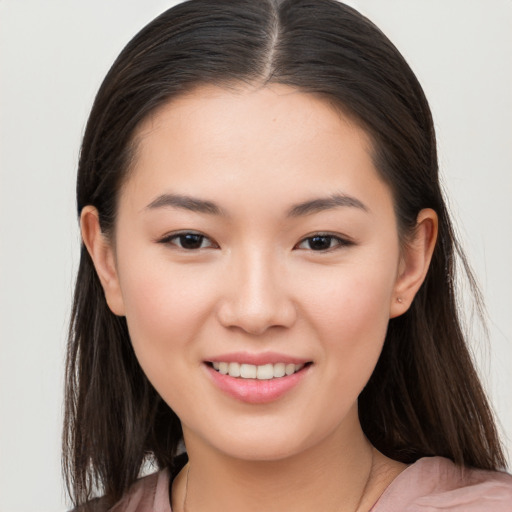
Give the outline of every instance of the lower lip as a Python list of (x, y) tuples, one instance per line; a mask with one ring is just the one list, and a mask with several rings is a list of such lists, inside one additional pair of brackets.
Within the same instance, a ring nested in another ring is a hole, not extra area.
[(254, 404), (260, 404), (272, 402), (277, 400), (290, 391), (305, 377), (311, 365), (307, 365), (297, 372), (291, 375), (267, 380), (237, 378), (222, 374), (214, 369), (210, 365), (205, 365), (213, 381), (219, 389), (234, 398), (243, 402)]

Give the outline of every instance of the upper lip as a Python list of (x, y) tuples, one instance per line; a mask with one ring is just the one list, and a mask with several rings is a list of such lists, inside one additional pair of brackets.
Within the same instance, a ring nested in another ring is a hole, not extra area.
[(292, 364), (305, 364), (311, 361), (310, 360), (303, 358), (275, 352), (250, 353), (246, 352), (232, 352), (228, 353), (216, 355), (205, 360), (208, 362), (228, 362), (226, 363), (237, 362), (243, 364), (249, 364), (258, 366), (268, 364), (275, 364), (279, 363)]

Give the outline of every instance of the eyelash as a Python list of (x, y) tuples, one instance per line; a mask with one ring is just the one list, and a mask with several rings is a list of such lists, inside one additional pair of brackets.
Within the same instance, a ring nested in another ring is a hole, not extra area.
[(311, 248), (311, 244), (308, 248), (304, 248), (304, 250), (310, 250), (314, 252), (327, 253), (335, 250), (340, 248), (347, 247), (354, 245), (354, 242), (335, 234), (322, 232), (318, 232), (311, 235), (302, 239), (294, 248), (300, 249), (301, 245), (309, 242), (309, 245), (315, 239), (328, 239), (332, 242), (336, 242), (335, 246), (324, 249), (316, 250)]
[[(213, 248), (218, 248), (218, 245), (210, 240), (207, 236), (201, 233), (192, 231), (186, 231), (182, 232), (176, 233), (168, 235), (158, 241), (159, 243), (164, 244), (174, 245), (183, 250), (188, 251), (196, 251), (200, 249)], [(200, 247), (187, 248), (183, 246), (183, 244), (185, 237), (197, 237), (200, 241)], [(202, 245), (205, 240), (210, 241), (210, 245), (206, 247), (202, 247)], [(172, 242), (176, 240), (180, 240), (180, 245)]]
[[(330, 233), (318, 232), (302, 239), (293, 249), (310, 250), (313, 252), (324, 253), (333, 251), (337, 249), (354, 245), (354, 242)], [(166, 236), (158, 241), (157, 243), (173, 245), (185, 251), (190, 252), (196, 251), (202, 249), (219, 248), (219, 246), (205, 235), (201, 233), (190, 231), (185, 231)], [(329, 242), (329, 247), (316, 250), (311, 247), (311, 242), (316, 239), (327, 239)], [(197, 247), (184, 247), (185, 237), (189, 237), (189, 241), (194, 241), (200, 245)], [(203, 246), (204, 241), (210, 241), (209, 245)], [(309, 247), (301, 247), (304, 243), (309, 243)], [(335, 246), (330, 246), (333, 241), (335, 242)], [(179, 240), (179, 245), (173, 242)], [(191, 237), (197, 237), (195, 240)]]

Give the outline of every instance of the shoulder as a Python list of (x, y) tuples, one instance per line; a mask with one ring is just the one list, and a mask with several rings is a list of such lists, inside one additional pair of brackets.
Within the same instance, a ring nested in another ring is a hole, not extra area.
[(170, 475), (168, 469), (157, 472), (139, 479), (134, 483), (125, 496), (107, 512), (171, 512), (169, 497), (169, 489)]
[(166, 468), (141, 478), (135, 481), (121, 499), (113, 506), (109, 508), (105, 497), (96, 498), (69, 512), (172, 512), (170, 502), (170, 485), (172, 480), (179, 472), (189, 459), (185, 451), (175, 457), (170, 468)]
[(465, 512), (512, 512), (512, 475), (502, 472), (497, 472), (459, 467), (449, 460), (441, 457), (427, 457), (419, 460), (410, 466), (399, 475), (386, 490), (372, 509), (372, 512), (434, 512), (438, 511)]

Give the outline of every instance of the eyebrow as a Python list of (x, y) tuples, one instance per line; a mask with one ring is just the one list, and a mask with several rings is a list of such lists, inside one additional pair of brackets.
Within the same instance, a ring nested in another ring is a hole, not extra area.
[(215, 215), (226, 215), (221, 208), (214, 203), (210, 201), (192, 197), (187, 195), (169, 194), (162, 194), (155, 199), (151, 203), (147, 205), (146, 209), (150, 209), (165, 208), (169, 207), (174, 208), (178, 208), (200, 213)]
[[(367, 212), (368, 208), (358, 199), (348, 195), (342, 194), (335, 194), (324, 198), (317, 198), (293, 205), (287, 212), (287, 217), (295, 217), (306, 216), (323, 211), (340, 207), (351, 207), (360, 209)], [(211, 201), (201, 199), (186, 195), (174, 194), (162, 194), (147, 205), (146, 209), (152, 210), (159, 208), (178, 208), (205, 214), (214, 215), (229, 216), (217, 205)]]
[(360, 209), (366, 212), (370, 210), (358, 199), (348, 195), (342, 194), (334, 194), (325, 198), (318, 198), (306, 201), (292, 206), (288, 212), (288, 217), (295, 217), (304, 216), (339, 207), (352, 207)]

